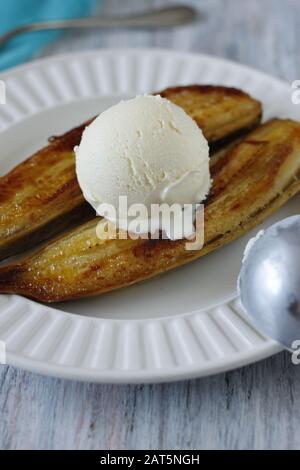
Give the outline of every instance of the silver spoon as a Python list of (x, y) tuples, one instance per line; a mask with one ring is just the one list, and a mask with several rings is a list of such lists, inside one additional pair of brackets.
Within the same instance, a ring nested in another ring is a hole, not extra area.
[(289, 349), (293, 349), (293, 342), (300, 339), (300, 216), (293, 216), (278, 222), (269, 228), (248, 245), (245, 255), (238, 282), (238, 286), (243, 306), (256, 327), (262, 332), (280, 343)]
[(197, 15), (197, 11), (193, 8), (185, 6), (172, 6), (164, 8), (148, 11), (143, 13), (125, 16), (95, 17), (39, 22), (23, 25), (14, 29), (0, 37), (0, 46), (2, 46), (8, 41), (20, 34), (33, 31), (76, 28), (128, 28), (161, 28), (172, 27), (189, 23), (195, 19)]

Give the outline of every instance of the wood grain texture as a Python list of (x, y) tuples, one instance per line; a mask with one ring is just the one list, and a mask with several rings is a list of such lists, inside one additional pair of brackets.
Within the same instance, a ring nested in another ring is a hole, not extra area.
[[(292, 365), (289, 354), (282, 353), (266, 361), (232, 372), (204, 379), (164, 385), (130, 386), (104, 386), (71, 382), (43, 377), (8, 367), (0, 366), (0, 449), (171, 449), (210, 449), (300, 449), (299, 423), (300, 417), (300, 368)], [(300, 0), (189, 0), (177, 2), (196, 5), (205, 17), (202, 22), (171, 31), (156, 32), (96, 31), (66, 34), (61, 40), (44, 51), (43, 56), (98, 47), (162, 47), (201, 52), (224, 57), (245, 63), (289, 81), (299, 79), (300, 69), (299, 41), (300, 37)], [(124, 13), (141, 10), (147, 6), (158, 6), (176, 2), (171, 0), (103, 0), (102, 13)]]

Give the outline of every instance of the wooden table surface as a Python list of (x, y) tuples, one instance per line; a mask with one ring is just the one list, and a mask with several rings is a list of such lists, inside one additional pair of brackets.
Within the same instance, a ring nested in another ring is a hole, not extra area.
[[(43, 377), (6, 366), (0, 366), (0, 449), (209, 449), (300, 449), (300, 368), (292, 365), (290, 355), (283, 353), (272, 358), (236, 371), (204, 379), (164, 385), (118, 386), (86, 384)], [(118, 46), (171, 48), (196, 51), (223, 57), (247, 64), (289, 81), (300, 79), (300, 0), (183, 0), (179, 3), (194, 4), (203, 15), (203, 21), (177, 30), (160, 32), (94, 31), (67, 34), (40, 55), (44, 56), (91, 48)], [(138, 11), (148, 6), (157, 6), (176, 2), (159, 0), (103, 0), (101, 13), (124, 13)]]

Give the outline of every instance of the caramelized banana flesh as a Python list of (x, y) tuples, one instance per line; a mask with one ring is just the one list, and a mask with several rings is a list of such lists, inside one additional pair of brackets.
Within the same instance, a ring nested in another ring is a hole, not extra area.
[(261, 103), (253, 99), (242, 91), (238, 89), (219, 86), (201, 85), (192, 85), (185, 87), (177, 87), (169, 88), (160, 93), (161, 96), (170, 100), (175, 104), (183, 108), (196, 122), (203, 131), (205, 136), (209, 142), (211, 150), (214, 150), (251, 130), (254, 126), (259, 124), (262, 113)]
[(99, 240), (96, 235), (97, 218), (71, 231), (66, 235), (53, 242), (35, 254), (14, 265), (0, 268), (0, 292), (17, 293), (45, 302), (56, 302), (99, 294), (142, 281), (194, 260), (226, 244), (242, 235), (261, 222), (300, 190), (300, 124), (289, 120), (273, 120), (263, 125), (248, 135), (245, 139), (211, 163), (211, 170), (214, 180), (212, 190), (205, 206), (205, 245), (200, 251), (186, 251), (186, 239), (174, 242), (166, 240)]
[(19, 165), (6, 175), (0, 178), (0, 260), (34, 246), (39, 242), (46, 239), (75, 224), (94, 217), (95, 213), (85, 201), (79, 188), (75, 171), (73, 148), (79, 141), (85, 126), (84, 125), (70, 131), (62, 136), (53, 138), (49, 145)]
[[(83, 130), (88, 123), (85, 124), (53, 139), (48, 146), (41, 150), (0, 179), (0, 260), (33, 247), (38, 243), (49, 238), (65, 229), (94, 217), (94, 213), (84, 199), (76, 178), (73, 147), (79, 144)], [(224, 87), (193, 86), (166, 90), (161, 94), (181, 106), (203, 127), (204, 133), (212, 146), (218, 146), (223, 142), (253, 127), (259, 123), (262, 111), (260, 103), (241, 91)]]

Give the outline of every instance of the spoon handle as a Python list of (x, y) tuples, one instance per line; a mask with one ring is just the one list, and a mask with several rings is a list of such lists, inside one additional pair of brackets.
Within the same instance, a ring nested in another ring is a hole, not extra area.
[(56, 20), (29, 24), (18, 27), (5, 34), (0, 37), (0, 46), (2, 46), (9, 40), (22, 33), (36, 31), (59, 29), (82, 28), (130, 28), (160, 28), (173, 27), (191, 22), (196, 16), (196, 12), (194, 8), (183, 6), (173, 6), (133, 15), (104, 17), (96, 17), (62, 20)]

